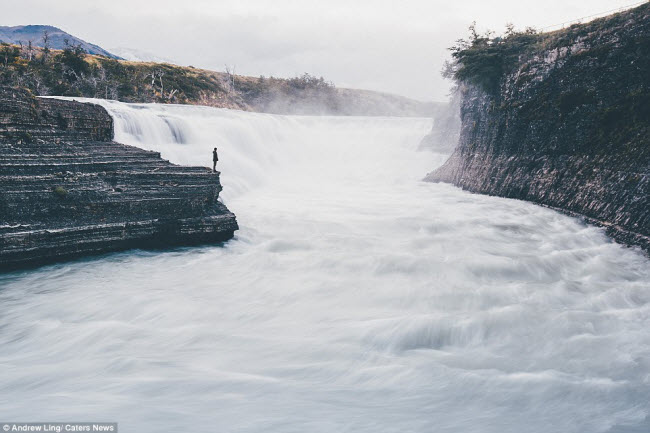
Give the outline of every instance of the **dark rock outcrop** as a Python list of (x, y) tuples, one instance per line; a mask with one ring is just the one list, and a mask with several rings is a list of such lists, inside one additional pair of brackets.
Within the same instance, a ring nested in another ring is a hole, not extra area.
[(507, 71), (499, 79), (497, 92), (491, 92), (476, 85), (461, 83), (462, 99), (461, 111), (462, 129), (458, 147), (446, 163), (425, 178), (430, 181), (451, 183), (473, 192), (527, 200), (558, 209), (605, 227), (610, 235), (621, 242), (650, 250), (650, 4), (638, 8), (554, 33), (541, 35), (533, 50), (521, 54), (513, 70)]
[(37, 99), (27, 91), (0, 87), (0, 268), (11, 268), (59, 260), (70, 257), (137, 247), (161, 247), (223, 241), (231, 238), (238, 228), (234, 214), (217, 200), (221, 188), (218, 174), (207, 168), (178, 166), (160, 158), (160, 154), (113, 142), (113, 122), (108, 113), (97, 105), (50, 99)]

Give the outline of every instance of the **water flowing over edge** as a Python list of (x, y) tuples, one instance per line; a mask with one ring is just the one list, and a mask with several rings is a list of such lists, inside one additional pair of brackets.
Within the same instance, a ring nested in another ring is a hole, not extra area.
[(68, 419), (72, 417), (114, 419), (127, 431), (214, 431), (514, 431), (646, 431), (650, 393), (650, 273), (645, 256), (607, 241), (601, 230), (530, 203), (469, 194), (452, 187), (419, 182), (425, 173), (444, 160), (445, 154), (417, 151), (419, 140), (431, 126), (427, 119), (279, 116), (197, 107), (150, 105), (100, 101), (115, 119), (116, 141), (155, 150), (174, 163), (209, 166), (211, 148), (219, 147), (224, 202), (238, 215), (242, 229), (225, 247), (207, 247), (158, 252), (130, 252), (0, 276), (2, 314), (0, 318), (0, 357), (4, 411), (17, 418)]

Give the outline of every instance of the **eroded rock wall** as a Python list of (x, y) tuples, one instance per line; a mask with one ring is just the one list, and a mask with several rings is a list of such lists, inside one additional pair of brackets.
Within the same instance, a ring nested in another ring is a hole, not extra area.
[(515, 71), (503, 77), (498, 94), (492, 94), (477, 87), (461, 83), (462, 98), (461, 109), (462, 128), (458, 147), (446, 163), (425, 178), (430, 181), (452, 183), (472, 192), (526, 200), (562, 210), (573, 215), (582, 215), (591, 222), (605, 227), (610, 235), (624, 243), (642, 246), (648, 252), (650, 247), (650, 6), (646, 4), (639, 8), (549, 35), (535, 52), (521, 57)]
[(234, 215), (217, 200), (221, 189), (219, 174), (207, 168), (177, 166), (161, 158), (159, 153), (120, 144), (112, 141), (113, 127), (112, 119), (102, 107), (70, 101), (35, 98), (26, 91), (0, 87), (0, 268), (11, 268), (54, 261), (69, 257), (132, 248), (161, 247), (223, 241), (231, 238), (238, 227)]

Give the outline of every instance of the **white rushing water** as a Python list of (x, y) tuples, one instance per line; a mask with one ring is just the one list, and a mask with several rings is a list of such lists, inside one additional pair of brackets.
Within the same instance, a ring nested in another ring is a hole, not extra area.
[(224, 202), (237, 214), (241, 229), (226, 245), (158, 251), (133, 251), (0, 275), (0, 421), (116, 421), (123, 432), (647, 432), (650, 425), (650, 266), (643, 254), (608, 241), (601, 230), (530, 203), (470, 194), (448, 185), (421, 183), (420, 178), (444, 160), (444, 155), (415, 151), (431, 123), (423, 119), (274, 116), (198, 107), (136, 105), (102, 102), (116, 119), (116, 141), (157, 150), (174, 163), (211, 165), (211, 148), (219, 146)]

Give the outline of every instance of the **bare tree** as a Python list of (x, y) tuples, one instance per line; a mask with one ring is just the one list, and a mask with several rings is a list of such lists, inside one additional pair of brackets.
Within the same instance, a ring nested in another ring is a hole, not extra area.
[(50, 54), (50, 37), (49, 33), (46, 29), (43, 33), (42, 39), (43, 43), (42, 50), (42, 58), (43, 62), (47, 62), (48, 59)]
[(162, 77), (165, 75), (165, 71), (158, 69), (153, 70), (145, 75), (146, 78), (151, 78), (151, 82), (152, 92), (155, 97), (156, 95), (156, 79), (160, 84), (161, 89), (160, 94), (161, 98), (164, 98), (164, 86)]
[(26, 44), (23, 40), (19, 41), (18, 42), (20, 47), (21, 57), (31, 62), (33, 58), (34, 50), (34, 48), (31, 40), (28, 40)]
[(164, 88), (163, 81), (162, 77), (166, 74), (164, 73), (166, 72), (158, 70), (158, 77), (160, 82), (161, 90), (161, 96), (164, 97)]
[(32, 40), (30, 40), (28, 41), (27, 50), (27, 57), (28, 61), (32, 62), (34, 55), (34, 49), (33, 45)]
[(104, 99), (108, 99), (108, 78), (106, 72), (106, 71), (103, 67), (98, 70), (98, 71), (96, 75), (96, 93), (98, 93), (103, 85), (104, 88)]
[(236, 89), (235, 86), (235, 66), (230, 67), (229, 65), (225, 65), (226, 74), (228, 75), (229, 94), (230, 93), (234, 93)]
[(43, 79), (38, 75), (40, 74), (34, 74), (33, 78), (37, 94), (42, 96), (50, 94), (49, 93), (49, 88), (43, 83)]
[(109, 99), (118, 100), (119, 98), (118, 85), (117, 83), (113, 83), (108, 87), (108, 91)]

